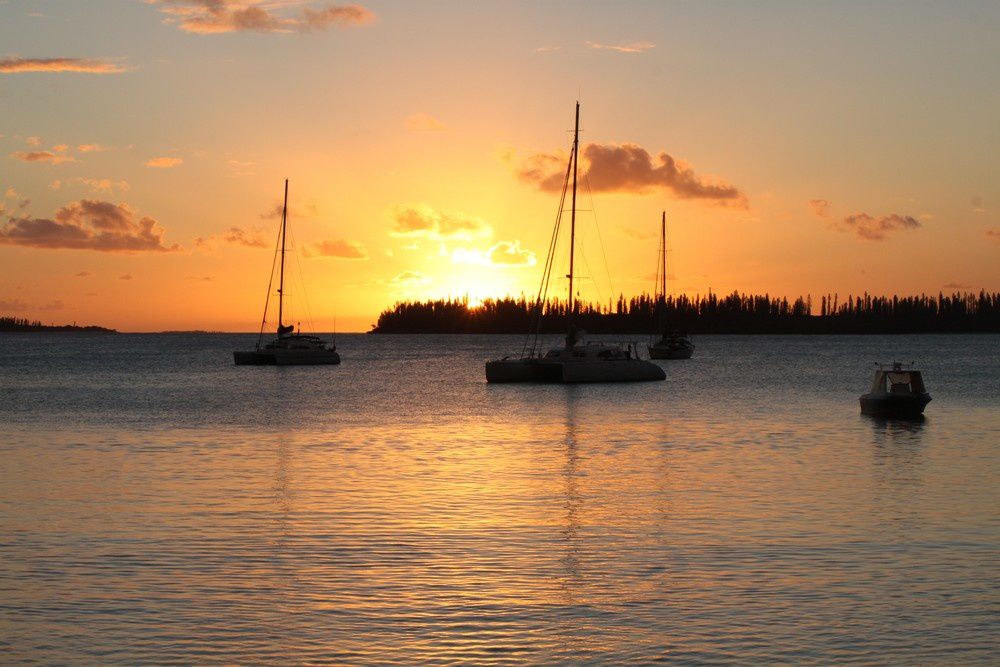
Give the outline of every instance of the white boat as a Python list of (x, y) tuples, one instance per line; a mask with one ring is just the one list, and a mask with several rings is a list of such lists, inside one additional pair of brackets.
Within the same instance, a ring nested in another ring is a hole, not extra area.
[(647, 348), (651, 358), (666, 360), (689, 359), (693, 355), (694, 346), (687, 335), (667, 328), (666, 323), (666, 262), (667, 244), (665, 214), (664, 210), (661, 220), (660, 255), (657, 269), (656, 294), (656, 307), (658, 314), (658, 324), (663, 333), (661, 339), (650, 344)]
[(535, 317), (540, 326), (542, 305), (546, 298), (565, 198), (572, 175), (572, 195), (568, 286), (567, 333), (564, 346), (536, 354), (538, 332), (537, 328), (530, 348), (526, 342), (519, 357), (507, 357), (486, 362), (485, 369), (487, 382), (494, 383), (535, 382), (562, 383), (660, 381), (666, 379), (663, 369), (649, 361), (639, 358), (637, 346), (602, 343), (583, 343), (574, 323), (576, 305), (573, 290), (579, 131), (579, 117), (580, 105), (577, 101), (573, 145), (557, 217), (535, 309)]
[(261, 330), (255, 349), (246, 351), (234, 351), (234, 361), (236, 365), (319, 365), (340, 364), (340, 357), (333, 342), (329, 344), (317, 336), (296, 332), (294, 325), (283, 325), (284, 275), (286, 243), (288, 185), (286, 178), (284, 190), (284, 202), (282, 210), (280, 234), (280, 264), (277, 338), (262, 345), (264, 323), (266, 320), (270, 286), (265, 304)]

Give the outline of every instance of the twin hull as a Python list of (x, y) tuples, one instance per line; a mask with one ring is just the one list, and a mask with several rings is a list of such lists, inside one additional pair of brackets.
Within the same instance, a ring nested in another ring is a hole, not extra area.
[(609, 360), (549, 361), (542, 359), (506, 359), (486, 362), (486, 373), (487, 381), (493, 383), (511, 383), (522, 382), (555, 383), (618, 382), (639, 381), (661, 381), (665, 379), (665, 374), (662, 368), (648, 361), (636, 359)]

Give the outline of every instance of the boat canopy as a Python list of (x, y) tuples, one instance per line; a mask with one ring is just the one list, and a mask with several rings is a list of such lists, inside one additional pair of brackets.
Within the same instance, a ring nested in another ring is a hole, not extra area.
[(871, 393), (925, 393), (926, 391), (920, 371), (912, 370), (902, 370), (894, 368), (893, 370), (877, 370), (872, 385)]

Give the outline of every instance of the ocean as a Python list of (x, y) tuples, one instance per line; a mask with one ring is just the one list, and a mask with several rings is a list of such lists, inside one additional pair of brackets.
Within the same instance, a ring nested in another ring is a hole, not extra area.
[[(257, 336), (201, 334), (0, 334), (0, 662), (59, 664), (215, 663), (458, 664), (997, 664), (1000, 655), (1000, 336), (699, 336), (692, 360), (664, 362), (666, 382), (576, 386), (486, 385), (483, 361), (521, 350), (521, 336), (338, 335), (342, 365), (319, 367), (235, 367), (231, 351), (251, 345)], [(879, 420), (859, 415), (858, 396), (870, 386), (874, 361), (917, 361), (933, 399), (922, 422)]]

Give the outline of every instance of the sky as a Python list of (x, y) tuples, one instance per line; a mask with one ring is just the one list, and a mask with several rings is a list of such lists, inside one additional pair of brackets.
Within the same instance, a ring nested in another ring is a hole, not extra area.
[[(126, 331), (192, 330), (257, 331), (272, 269), (284, 179), (289, 179), (289, 321), (317, 331), (365, 331), (383, 309), (400, 300), (467, 296), (473, 306), (484, 298), (537, 293), (572, 138), (574, 104), (581, 103), (577, 281), (582, 299), (601, 301), (653, 290), (661, 212), (667, 211), (670, 293), (752, 292), (778, 295), (913, 294), (1000, 288), (1000, 6), (995, 2), (400, 2), (365, 0), (354, 5), (307, 0), (0, 0), (0, 313), (58, 323), (98, 324)], [(568, 252), (562, 239), (555, 274), (565, 275)]]

